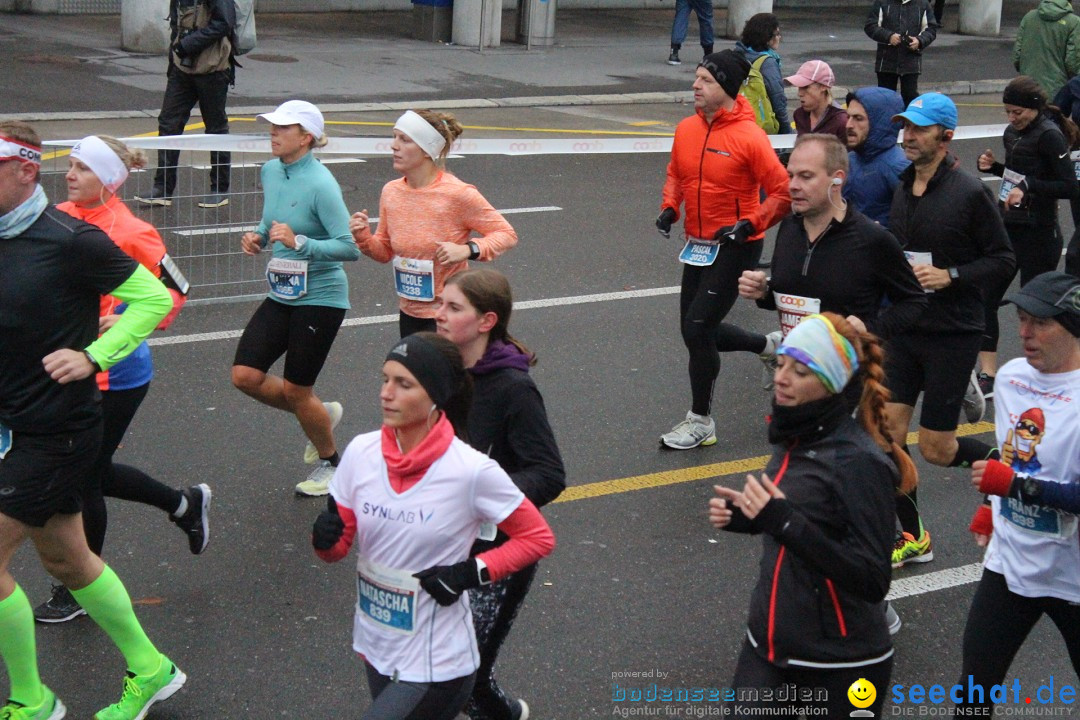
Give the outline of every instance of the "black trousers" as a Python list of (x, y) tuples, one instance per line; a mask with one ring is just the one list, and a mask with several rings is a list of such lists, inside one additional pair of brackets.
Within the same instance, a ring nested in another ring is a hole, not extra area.
[[(207, 134), (229, 134), (229, 128), (226, 107), (227, 92), (233, 77), (232, 70), (227, 70), (201, 75), (193, 75), (182, 72), (170, 63), (167, 75), (167, 84), (158, 121), (159, 136), (181, 135), (195, 105), (199, 105)], [(155, 174), (154, 187), (170, 195), (174, 192), (177, 180), (177, 168), (180, 154), (178, 150), (158, 150), (158, 166)], [(228, 193), (230, 185), (230, 172), (231, 154), (227, 152), (211, 152), (210, 192), (215, 193)]]
[(1042, 225), (1027, 226), (1011, 224), (1006, 227), (1016, 258), (1017, 271), (1004, 280), (997, 287), (989, 287), (984, 290), (984, 313), (986, 327), (983, 334), (982, 351), (996, 351), (999, 337), (998, 315), (1000, 303), (1016, 275), (1020, 275), (1021, 288), (1039, 274), (1057, 269), (1064, 241), (1058, 226)]
[(380, 674), (370, 664), (365, 663), (368, 684), (373, 703), (363, 715), (361, 720), (453, 720), (467, 700), (475, 679), (475, 674), (443, 682), (421, 683), (398, 681)]
[(905, 107), (914, 99), (919, 95), (918, 90), (918, 74), (911, 74), (899, 75), (895, 73), (877, 72), (878, 86), (896, 91), (899, 83), (901, 96)]
[[(1002, 683), (1015, 656), (1038, 620), (1045, 614), (1052, 620), (1063, 637), (1074, 671), (1080, 672), (1080, 606), (1058, 598), (1048, 597), (1026, 597), (1011, 592), (1003, 575), (985, 569), (970, 608), (964, 632), (962, 668), (959, 683), (967, 694), (958, 706), (993, 708), (990, 693), (991, 687)], [(983, 691), (969, 690), (969, 683), (972, 688), (981, 687)]]

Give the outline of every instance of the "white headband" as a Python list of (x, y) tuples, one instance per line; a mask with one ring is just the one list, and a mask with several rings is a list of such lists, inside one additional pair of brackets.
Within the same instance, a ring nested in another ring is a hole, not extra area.
[(40, 166), (41, 162), (41, 151), (40, 149), (13, 139), (0, 134), (0, 160), (9, 160), (13, 159), (31, 163)]
[(97, 177), (109, 192), (114, 193), (124, 183), (128, 176), (128, 170), (117, 154), (102, 140), (98, 136), (90, 135), (81, 140), (71, 149), (71, 157), (84, 163)]
[(446, 139), (427, 121), (415, 112), (410, 110), (404, 113), (395, 123), (394, 129), (403, 133), (413, 140), (433, 160), (437, 160), (442, 152), (446, 145)]

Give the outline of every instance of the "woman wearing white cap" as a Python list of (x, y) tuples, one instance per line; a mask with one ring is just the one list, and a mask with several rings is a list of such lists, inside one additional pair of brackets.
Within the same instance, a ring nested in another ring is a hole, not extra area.
[(423, 110), (406, 112), (398, 119), (393, 130), (393, 167), (404, 177), (387, 183), (381, 192), (378, 231), (371, 233), (367, 210), (353, 214), (349, 227), (360, 251), (381, 263), (393, 261), (395, 285), (399, 299), (399, 330), (402, 338), (417, 331), (435, 331), (436, 302), (448, 277), (468, 268), (468, 260), (490, 261), (517, 243), (517, 235), (510, 225), (473, 186), (465, 183), (445, 170), (445, 160), (452, 144), (462, 134), (462, 127), (452, 115)]
[[(103, 439), (94, 467), (83, 488), (83, 523), (88, 545), (95, 554), (101, 556), (107, 527), (106, 497), (114, 497), (155, 506), (170, 514), (170, 519), (188, 534), (191, 553), (200, 554), (209, 540), (208, 513), (212, 493), (205, 483), (181, 491), (161, 483), (137, 468), (113, 463), (113, 456), (147, 393), (154, 372), (149, 348), (144, 341), (128, 357), (95, 377), (102, 394)], [(109, 136), (86, 136), (72, 148), (66, 177), (68, 201), (57, 205), (60, 211), (101, 228), (125, 252), (167, 283), (174, 298), (174, 311), (157, 327), (164, 330), (171, 322), (185, 298), (178, 288), (187, 282), (178, 274), (155, 227), (133, 215), (116, 194), (132, 169), (146, 166), (146, 155)], [(35, 608), (34, 615), (39, 622), (56, 623), (67, 621), (86, 613), (64, 585), (54, 585), (51, 599)], [(99, 326), (102, 333), (114, 325), (125, 308), (117, 298), (109, 295), (101, 297)]]
[[(294, 413), (309, 440), (304, 461), (318, 465), (306, 480), (295, 486), (298, 495), (325, 496), (339, 458), (332, 431), (343, 413), (339, 403), (322, 403), (312, 390), (349, 306), (348, 281), (341, 262), (360, 258), (349, 232), (349, 216), (338, 183), (310, 150), (325, 146), (324, 123), (320, 110), (306, 101), (292, 100), (257, 118), (271, 124), (271, 148), (275, 158), (261, 168), (264, 203), (262, 219), (255, 231), (244, 233), (240, 243), (245, 254), (257, 255), (270, 244), (273, 254), (266, 271), (270, 294), (248, 323), (238, 345), (232, 370), (232, 383), (243, 392), (272, 407)], [(285, 354), (283, 377), (268, 375), (268, 369)]]
[(846, 147), (847, 141), (847, 113), (834, 102), (832, 95), (832, 89), (835, 84), (835, 76), (829, 65), (823, 61), (811, 60), (802, 64), (796, 74), (785, 78), (786, 82), (798, 88), (800, 107), (792, 112), (797, 134), (811, 133), (834, 134)]

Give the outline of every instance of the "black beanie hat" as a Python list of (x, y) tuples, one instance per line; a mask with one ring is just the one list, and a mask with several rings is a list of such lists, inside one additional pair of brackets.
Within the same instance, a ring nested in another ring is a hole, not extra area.
[(699, 66), (707, 70), (715, 79), (729, 97), (734, 98), (738, 95), (739, 90), (749, 73), (751, 66), (741, 53), (730, 49), (706, 55)]

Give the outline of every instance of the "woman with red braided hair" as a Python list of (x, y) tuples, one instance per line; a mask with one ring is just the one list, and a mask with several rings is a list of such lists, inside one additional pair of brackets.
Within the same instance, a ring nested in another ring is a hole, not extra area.
[[(793, 682), (800, 687), (827, 689), (827, 716), (840, 718), (850, 712), (847, 689), (863, 679), (883, 689), (891, 676), (893, 650), (884, 605), (891, 578), (894, 491), (915, 484), (915, 469), (911, 460), (888, 435), (884, 409), (889, 394), (883, 383), (883, 350), (873, 334), (858, 332), (837, 313), (808, 315), (788, 335), (778, 352), (769, 438), (776, 448), (762, 476), (748, 475), (742, 491), (718, 486), (709, 507), (709, 520), (717, 529), (764, 535), (760, 576), (752, 595), (748, 624), (732, 687), (776, 687)], [(862, 381), (862, 393), (854, 419), (844, 401), (842, 389), (857, 379)], [(809, 706), (795, 698), (754, 707)], [(878, 714), (883, 698), (880, 694), (867, 708)]]

